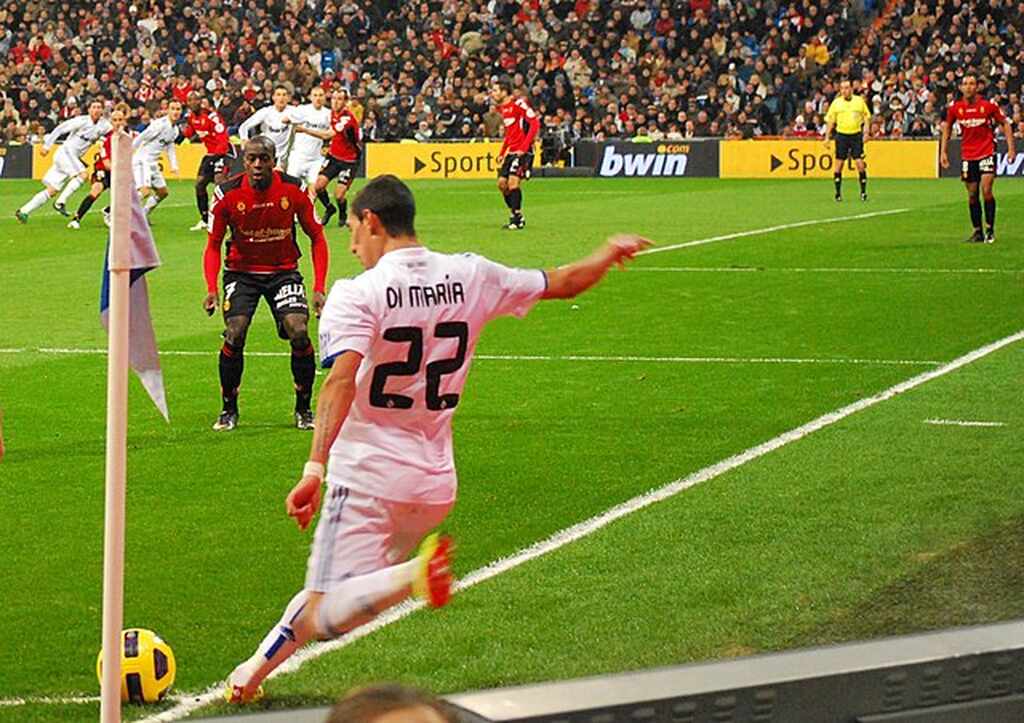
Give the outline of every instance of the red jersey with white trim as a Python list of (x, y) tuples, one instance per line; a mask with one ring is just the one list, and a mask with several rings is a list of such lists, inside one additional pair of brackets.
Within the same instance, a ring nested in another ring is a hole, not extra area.
[(1006, 120), (998, 105), (977, 96), (972, 104), (962, 99), (952, 104), (947, 111), (946, 120), (950, 127), (956, 122), (960, 127), (961, 135), (961, 159), (967, 161), (979, 160), (991, 156), (995, 153), (995, 139), (994, 128)]
[[(112, 155), (112, 139), (115, 131), (111, 131), (104, 137), (99, 151), (95, 159), (94, 170), (99, 171), (112, 171), (110, 163)], [(127, 129), (125, 129), (129, 136), (134, 138), (136, 133)]]
[[(204, 111), (189, 114), (183, 133), (188, 139), (194, 136), (199, 137), (205, 146), (208, 155), (225, 155), (230, 153), (231, 146), (226, 126), (216, 111)], [(200, 133), (205, 134), (200, 137)]]
[(335, 134), (331, 140), (329, 148), (329, 154), (338, 160), (349, 163), (357, 162), (361, 154), (361, 130), (357, 119), (347, 108), (337, 112), (332, 110), (331, 115), (331, 129)]
[(517, 97), (499, 106), (498, 110), (502, 117), (505, 130), (504, 140), (501, 153), (523, 153), (531, 151), (533, 142), (540, 129), (540, 119), (538, 115), (525, 99)]
[(254, 273), (273, 273), (297, 269), (301, 254), (296, 237), (295, 224), (296, 218), (311, 240), (315, 278), (314, 290), (323, 292), (327, 268), (327, 246), (322, 227), (315, 218), (312, 203), (298, 180), (274, 170), (270, 186), (262, 191), (251, 186), (246, 175), (242, 173), (217, 187), (212, 212), (212, 225), (209, 234), (204, 266), (209, 290), (215, 293), (220, 262), (220, 247), (229, 228), (231, 232), (225, 257), (226, 270)]

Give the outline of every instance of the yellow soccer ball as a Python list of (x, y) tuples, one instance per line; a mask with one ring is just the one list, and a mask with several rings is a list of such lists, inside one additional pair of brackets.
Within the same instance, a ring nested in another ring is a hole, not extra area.
[[(168, 644), (152, 631), (138, 628), (125, 629), (122, 634), (121, 665), (121, 701), (140, 704), (159, 702), (171, 688), (175, 679), (176, 665), (173, 652)], [(103, 653), (101, 649), (97, 661), (97, 675), (102, 684), (102, 663)]]

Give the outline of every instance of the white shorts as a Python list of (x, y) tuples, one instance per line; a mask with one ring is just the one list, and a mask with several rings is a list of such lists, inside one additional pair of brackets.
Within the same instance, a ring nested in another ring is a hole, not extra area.
[(60, 189), (68, 179), (85, 171), (86, 167), (81, 160), (65, 152), (62, 147), (55, 153), (52, 164), (42, 179), (43, 183), (52, 188)]
[(320, 156), (311, 159), (292, 156), (288, 161), (287, 174), (303, 180), (310, 187), (314, 184), (319, 173), (324, 159)]
[(135, 160), (132, 165), (134, 181), (137, 189), (148, 188), (165, 188), (167, 184), (162, 173), (159, 162), (151, 162)]
[(404, 561), (424, 537), (443, 522), (454, 503), (436, 504), (403, 503), (372, 497), (339, 485), (328, 484), (326, 490), (307, 566), (305, 589), (316, 592), (325, 592), (349, 577), (367, 574)]

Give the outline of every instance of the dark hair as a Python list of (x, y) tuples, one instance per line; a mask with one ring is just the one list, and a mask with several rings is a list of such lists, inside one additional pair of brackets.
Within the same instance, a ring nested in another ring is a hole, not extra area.
[(269, 154), (272, 159), (276, 160), (276, 147), (271, 139), (264, 135), (257, 135), (248, 140), (243, 148), (243, 156), (245, 155), (247, 147), (254, 145), (260, 146)]
[(511, 79), (507, 76), (502, 76), (495, 81), (495, 85), (501, 88), (504, 92), (508, 94), (512, 94), (513, 90), (513, 84)]
[(414, 221), (415, 215), (415, 203), (411, 189), (394, 175), (383, 175), (375, 178), (360, 190), (352, 204), (352, 212), (359, 217), (365, 209), (371, 211), (379, 217), (387, 233), (392, 236), (415, 235)]
[(292, 93), (291, 89), (287, 85), (278, 83), (280, 84), (275, 85), (273, 89), (273, 93), (280, 89), (285, 90), (290, 96)]
[(441, 718), (449, 723), (455, 723), (456, 719), (452, 711), (443, 702), (420, 690), (396, 684), (386, 684), (361, 689), (350, 693), (332, 708), (325, 723), (371, 723), (381, 716), (394, 712), (416, 707), (425, 707), (437, 713)]

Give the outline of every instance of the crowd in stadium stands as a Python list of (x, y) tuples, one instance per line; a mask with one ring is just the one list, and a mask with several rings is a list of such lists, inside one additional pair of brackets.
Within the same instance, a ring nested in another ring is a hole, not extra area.
[(274, 84), (285, 83), (301, 98), (315, 84), (349, 87), (367, 138), (379, 140), (501, 137), (501, 120), (485, 94), (492, 76), (507, 73), (542, 115), (544, 136), (562, 146), (582, 137), (672, 139), (709, 136), (816, 135), (823, 131), (825, 111), (841, 77), (856, 78), (875, 113), (872, 134), (891, 137), (933, 137), (964, 70), (975, 69), (987, 86), (986, 95), (1000, 103), (1024, 133), (1020, 101), (1024, 1), (924, 0), (892, 3), (880, 18), (874, 0), (525, 0), (358, 3), (353, 0), (118, 0), (114, 2), (13, 0), (0, 9), (0, 137), (11, 142), (35, 141), (62, 119), (79, 113), (86, 99), (127, 100), (136, 110), (135, 124), (144, 125), (169, 100), (202, 90), (232, 128), (268, 101)]

